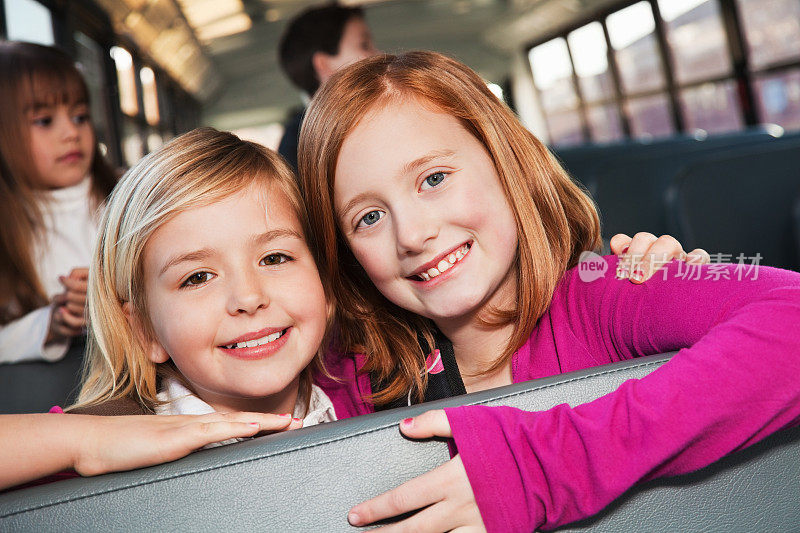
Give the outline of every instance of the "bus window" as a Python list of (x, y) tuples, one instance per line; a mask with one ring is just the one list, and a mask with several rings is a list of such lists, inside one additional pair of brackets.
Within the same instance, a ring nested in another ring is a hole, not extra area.
[(602, 25), (598, 22), (593, 22), (568, 34), (567, 38), (582, 96), (586, 105), (586, 114), (591, 138), (593, 142), (606, 142), (620, 139), (623, 135), (621, 121), (615, 99), (616, 96), (613, 79), (608, 62), (608, 49)]
[(55, 45), (51, 10), (34, 0), (14, 0), (3, 2), (8, 40), (28, 41), (46, 45)]
[(727, 50), (726, 37), (716, 0), (658, 0), (659, 10), (664, 21), (667, 40), (673, 60), (673, 66), (676, 80), (679, 84), (728, 75), (732, 72), (730, 57)]
[(776, 74), (763, 75), (756, 78), (755, 87), (757, 98), (757, 104), (764, 121), (777, 124), (788, 130), (800, 130), (800, 69), (792, 69)]
[(577, 144), (583, 141), (582, 124), (578, 107), (578, 100), (572, 76), (573, 72), (566, 41), (562, 38), (557, 38), (530, 49), (529, 55), (535, 86), (538, 90), (542, 108), (544, 112), (552, 144), (561, 145)]
[(608, 16), (606, 22), (611, 43), (615, 51), (616, 60), (619, 67), (623, 90), (627, 95), (650, 90), (662, 89), (666, 86), (655, 34), (655, 24), (652, 10), (648, 1), (642, 1)]
[(656, 94), (658, 95), (647, 96), (631, 99), (626, 102), (626, 111), (630, 121), (632, 137), (648, 139), (668, 136), (674, 134), (670, 113), (670, 105), (666, 94)]
[(792, 60), (800, 60), (800, 3), (796, 0), (737, 0), (744, 30), (746, 44), (749, 50), (751, 68), (757, 70), (782, 62)]

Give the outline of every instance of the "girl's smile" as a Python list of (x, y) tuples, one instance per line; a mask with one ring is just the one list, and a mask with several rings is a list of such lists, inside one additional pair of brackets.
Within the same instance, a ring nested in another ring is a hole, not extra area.
[(277, 328), (267, 328), (258, 332), (244, 335), (220, 347), (224, 351), (231, 356), (243, 359), (262, 359), (270, 356), (282, 348), (286, 343), (292, 327), (288, 327), (283, 329)]
[(334, 203), (339, 224), (356, 258), (382, 294), (400, 307), (434, 320), (444, 330), (448, 321), (455, 323), (470, 322), (488, 307), (507, 307), (513, 300), (516, 278), (513, 274), (517, 245), (517, 225), (491, 158), (481, 143), (455, 118), (412, 100), (400, 100), (369, 111), (343, 141), (335, 169)]
[(316, 266), (303, 236), (303, 230), (286, 196), (277, 186), (267, 189), (254, 185), (208, 205), (182, 211), (159, 226), (147, 241), (144, 251), (144, 280), (147, 314), (152, 330), (149, 352), (152, 361), (159, 363), (171, 360), (189, 384), (194, 393), (217, 410), (293, 412), (300, 372), (310, 363), (320, 346), (327, 322), (327, 304)]

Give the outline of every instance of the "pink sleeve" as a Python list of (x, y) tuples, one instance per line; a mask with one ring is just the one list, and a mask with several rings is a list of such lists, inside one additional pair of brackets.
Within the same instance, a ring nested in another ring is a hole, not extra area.
[[(597, 338), (597, 346), (614, 345), (623, 357), (671, 349), (684, 342), (692, 347), (680, 351), (672, 360), (641, 380), (629, 380), (612, 393), (575, 408), (562, 404), (544, 412), (526, 412), (506, 407), (462, 407), (446, 410), (453, 434), (488, 531), (531, 531), (537, 528), (550, 529), (595, 514), (639, 481), (693, 471), (800, 421), (800, 274), (761, 267), (758, 281), (717, 280), (692, 282), (675, 279), (672, 264), (667, 281), (653, 280), (643, 287), (612, 281), (584, 290), (597, 305), (578, 299), (568, 304)], [(592, 324), (599, 324), (602, 331), (593, 331)]]

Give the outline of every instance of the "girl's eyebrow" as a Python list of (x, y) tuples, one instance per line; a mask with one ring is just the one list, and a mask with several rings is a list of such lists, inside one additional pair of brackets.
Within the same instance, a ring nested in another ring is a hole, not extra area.
[[(176, 255), (169, 259), (160, 270), (159, 275), (160, 277), (168, 270), (184, 262), (201, 261), (208, 259), (217, 252), (212, 248), (205, 248)], [(285, 228), (279, 228), (255, 235), (250, 238), (251, 242), (256, 245), (263, 245), (280, 238), (293, 238), (304, 242), (304, 240), (301, 234), (293, 229)]]
[(430, 152), (427, 154), (411, 161), (405, 164), (400, 171), (401, 175), (409, 173), (421, 166), (423, 166), (429, 163), (433, 160), (439, 158), (452, 157), (456, 152), (452, 150), (436, 150)]
[[(438, 158), (452, 157), (456, 152), (452, 150), (436, 150), (402, 165), (399, 175), (404, 175), (412, 172), (416, 169), (429, 163)], [(361, 193), (350, 200), (340, 209), (336, 210), (337, 217), (341, 217), (347, 214), (353, 207), (372, 196), (370, 193)]]

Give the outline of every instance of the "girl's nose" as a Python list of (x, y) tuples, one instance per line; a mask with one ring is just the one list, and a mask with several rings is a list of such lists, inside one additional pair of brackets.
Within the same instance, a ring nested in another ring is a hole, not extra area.
[(255, 273), (244, 273), (237, 276), (231, 281), (227, 307), (228, 312), (233, 315), (240, 314), (252, 314), (261, 309), (267, 308), (270, 302), (267, 290), (259, 276)]
[(63, 140), (77, 140), (80, 134), (80, 125), (75, 123), (69, 115), (65, 112), (64, 116), (59, 116), (58, 125), (60, 135)]
[(427, 242), (434, 239), (438, 236), (439, 226), (436, 216), (423, 209), (408, 209), (399, 213), (397, 212), (393, 213), (393, 223), (398, 254), (403, 255), (411, 255), (420, 253), (424, 251)]

